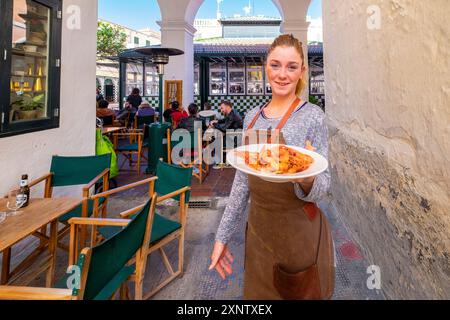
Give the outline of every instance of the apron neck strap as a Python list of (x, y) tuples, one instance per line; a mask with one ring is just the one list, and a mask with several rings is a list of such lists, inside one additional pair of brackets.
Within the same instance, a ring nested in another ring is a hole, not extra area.
[[(277, 127), (276, 130), (280, 130), (283, 128), (290, 117), (300, 103), (301, 102), (300, 98), (297, 97), (285, 114), (280, 122)], [(261, 115), (264, 110), (268, 105), (267, 103), (263, 108), (261, 108), (255, 116), (247, 129), (247, 130), (252, 129)]]

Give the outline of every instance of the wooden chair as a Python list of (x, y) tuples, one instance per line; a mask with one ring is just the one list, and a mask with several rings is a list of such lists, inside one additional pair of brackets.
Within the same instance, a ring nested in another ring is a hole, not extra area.
[[(236, 148), (236, 147), (241, 144), (235, 142), (237, 141), (242, 141), (243, 137), (243, 132), (241, 131), (237, 131), (235, 132), (226, 132), (225, 136), (221, 141), (221, 154), (220, 159), (221, 157), (220, 164), (216, 165), (222, 170), (225, 168), (231, 168), (231, 166), (227, 163), (226, 158), (226, 154), (230, 151)], [(228, 141), (234, 141), (233, 145), (226, 145), (227, 140)]]
[[(93, 201), (90, 197), (90, 190), (97, 184), (101, 183), (104, 191), (108, 190), (109, 186), (109, 171), (111, 160), (111, 154), (103, 154), (105, 155), (80, 157), (71, 157), (53, 156), (49, 173), (29, 183), (30, 188), (35, 186), (45, 181), (44, 198), (51, 198), (54, 187), (62, 187), (83, 185), (82, 192), (83, 201), (81, 205), (59, 218), (58, 221), (64, 225), (62, 229), (58, 231), (58, 246), (64, 250), (69, 251), (68, 247), (60, 242), (70, 231), (69, 220), (75, 217), (87, 217), (92, 213), (93, 207)], [(33, 235), (41, 239), (41, 243), (37, 253), (45, 249), (48, 242), (48, 237), (46, 234), (46, 226), (40, 231)], [(106, 212), (106, 199), (103, 198), (99, 200), (103, 212)], [(81, 245), (84, 246), (86, 237), (85, 232), (82, 232), (81, 241)]]
[(129, 129), (129, 128), (133, 128), (134, 123), (136, 115), (136, 112), (128, 112), (128, 113), (124, 119), (124, 126)]
[(142, 125), (150, 125), (154, 123), (155, 121), (155, 116), (140, 116), (136, 115), (136, 116), (134, 119), (134, 123), (133, 128), (136, 129), (140, 129), (144, 126)]
[(193, 168), (193, 174), (198, 180), (201, 185), (209, 172), (209, 166), (208, 161), (205, 162), (203, 158), (203, 147), (202, 130), (199, 128), (196, 133), (190, 133), (190, 144), (186, 144), (186, 142), (180, 141), (173, 141), (169, 137), (170, 145), (169, 154), (171, 154), (173, 149), (174, 148), (181, 143), (183, 147), (182, 150), (182, 155), (180, 154), (181, 161), (175, 161), (169, 156), (169, 163), (173, 163), (181, 167), (186, 168)]
[[(95, 228), (101, 226), (114, 226), (119, 227), (118, 232), (106, 241), (91, 248), (84, 248), (78, 256), (77, 265), (80, 271), (79, 286), (74, 289), (68, 288), (72, 275), (67, 275), (58, 282), (57, 288), (36, 288), (22, 287), (0, 286), (0, 300), (28, 300), (32, 299), (43, 300), (107, 300), (112, 298), (120, 292), (120, 298), (127, 298), (128, 294), (126, 283), (135, 279), (143, 279), (147, 257), (147, 251), (149, 246), (156, 202), (156, 193), (143, 206), (129, 210), (124, 213), (135, 214), (129, 219), (72, 218), (70, 222), (71, 226), (71, 245), (69, 266), (73, 265), (77, 250), (76, 245), (80, 226), (91, 226)], [(149, 184), (149, 190), (153, 190), (154, 182), (157, 178), (153, 177), (146, 180), (103, 193), (101, 197), (106, 197), (114, 193), (129, 189), (144, 184)], [(142, 298), (142, 282), (135, 281), (136, 299)], [(96, 202), (97, 206), (99, 202), (98, 196)]]
[(103, 127), (110, 127), (114, 125), (114, 116), (110, 115), (112, 116), (98, 117), (98, 118), (102, 120), (102, 123)]
[[(190, 188), (192, 177), (192, 168), (182, 168), (165, 163), (161, 161), (157, 164), (156, 172), (158, 179), (155, 184), (155, 193), (158, 194), (157, 203), (170, 199), (177, 201), (179, 205), (178, 217), (178, 221), (171, 220), (155, 212), (150, 240), (150, 244), (145, 252), (146, 256), (158, 251), (168, 272), (169, 276), (149, 292), (142, 297), (147, 300), (161, 290), (161, 289), (183, 273), (184, 255), (184, 242), (186, 223), (186, 217), (190, 194)], [(178, 269), (174, 271), (168, 257), (163, 248), (166, 245), (178, 239)], [(118, 231), (119, 227), (104, 227), (98, 229), (98, 233), (105, 239), (109, 239), (115, 235)], [(136, 282), (143, 283), (144, 272), (136, 276)], [(132, 210), (121, 214), (122, 218), (126, 218), (135, 213)]]
[[(148, 135), (149, 129), (147, 125), (144, 125), (144, 129), (129, 129), (128, 132), (114, 134), (114, 138), (116, 146), (116, 152), (123, 155), (124, 159), (122, 163), (119, 168), (119, 170), (122, 169), (126, 162), (128, 161), (130, 169), (131, 168), (136, 165), (138, 174), (142, 173), (141, 172), (141, 159), (148, 160), (147, 156), (145, 155), (145, 151), (148, 150)], [(124, 138), (129, 140), (128, 143), (121, 143), (123, 144), (117, 142), (119, 138)], [(132, 158), (136, 155), (136, 161)]]

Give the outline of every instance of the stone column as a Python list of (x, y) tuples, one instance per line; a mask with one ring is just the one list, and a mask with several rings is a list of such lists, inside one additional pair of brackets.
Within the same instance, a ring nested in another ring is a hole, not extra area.
[(193, 40), (196, 29), (190, 24), (182, 20), (165, 20), (157, 23), (161, 26), (162, 47), (176, 48), (184, 51), (184, 55), (170, 57), (170, 61), (165, 70), (164, 80), (183, 80), (183, 99), (182, 103), (185, 108), (194, 100), (194, 55)]
[[(303, 48), (305, 59), (305, 65), (309, 66), (308, 65), (308, 28), (310, 23), (305, 20), (300, 19), (298, 20), (287, 20), (283, 21), (281, 28), (281, 32), (285, 34), (291, 34), (300, 40), (303, 44)], [(307, 86), (304, 91), (302, 97), (304, 101), (309, 101), (309, 73), (307, 70), (304, 75)]]

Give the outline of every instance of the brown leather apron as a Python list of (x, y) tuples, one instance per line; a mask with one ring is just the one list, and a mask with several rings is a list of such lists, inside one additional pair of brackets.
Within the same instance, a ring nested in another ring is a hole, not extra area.
[[(330, 299), (334, 290), (334, 257), (332, 237), (327, 219), (315, 204), (305, 202), (297, 197), (292, 183), (277, 184), (265, 181), (257, 177), (248, 175), (251, 201), (246, 233), (245, 273), (244, 288), (244, 298), (248, 300), (273, 300), (286, 299), (290, 300), (311, 299)], [(298, 99), (288, 111), (275, 130), (275, 134), (280, 140), (280, 144), (284, 142), (281, 130), (299, 103)], [(262, 113), (262, 109), (256, 116), (247, 130), (251, 130)]]

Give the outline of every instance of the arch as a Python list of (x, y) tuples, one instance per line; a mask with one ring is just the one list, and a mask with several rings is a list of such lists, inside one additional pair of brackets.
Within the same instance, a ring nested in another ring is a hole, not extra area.
[[(166, 17), (171, 17), (167, 20), (178, 21), (184, 21), (193, 26), (194, 21), (199, 9), (204, 2), (204, 0), (180, 0), (176, 11), (172, 11), (175, 9), (168, 1), (160, 0), (156, 0), (161, 14), (162, 20), (166, 20)], [(311, 0), (271, 0), (272, 2), (278, 10), (283, 21), (293, 21), (306, 20), (307, 13), (311, 4)]]
[(116, 95), (116, 93), (115, 92), (116, 88), (112, 79), (108, 78), (107, 77), (104, 81), (104, 96), (107, 101), (111, 102), (115, 101)]
[(197, 13), (204, 1), (205, 0), (191, 0), (188, 5), (185, 16), (185, 21), (192, 25), (194, 24), (195, 16), (196, 18)]
[(282, 8), (280, 3), (279, 0), (272, 0), (273, 3), (277, 8), (281, 16), (282, 20), (284, 20), (284, 13), (283, 8)]
[[(204, 1), (205, 0), (190, 0), (187, 6), (187, 7), (185, 15), (185, 21), (192, 25), (193, 25), (196, 16), (200, 8)], [(278, 10), (283, 21), (285, 16), (283, 8), (279, 1), (284, 1), (282, 0), (271, 0), (272, 2)], [(302, 1), (294, 0), (297, 2), (301, 2)], [(311, 0), (307, 0), (305, 1), (309, 1)], [(306, 13), (305, 16), (306, 18)]]

